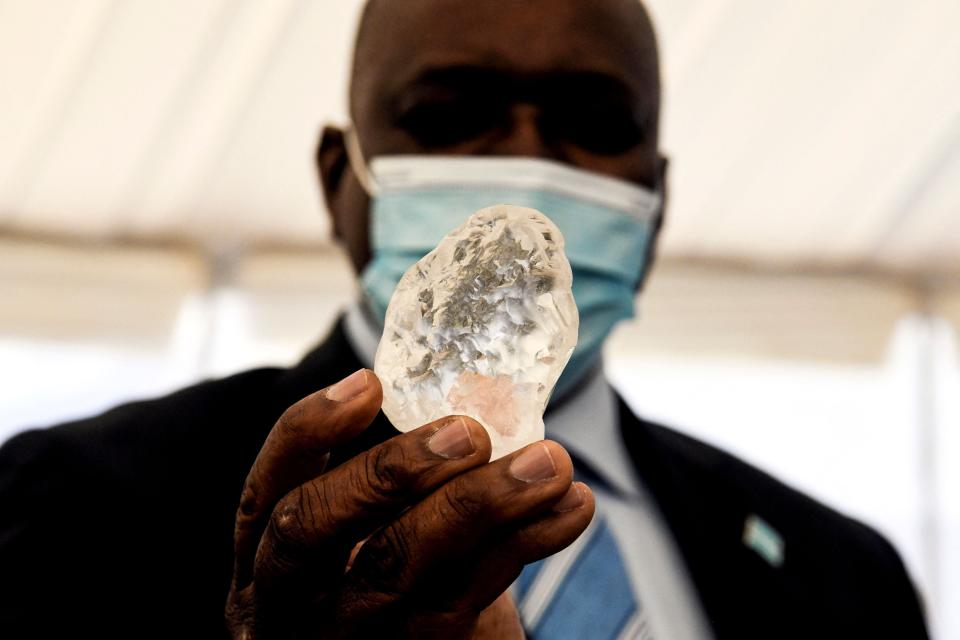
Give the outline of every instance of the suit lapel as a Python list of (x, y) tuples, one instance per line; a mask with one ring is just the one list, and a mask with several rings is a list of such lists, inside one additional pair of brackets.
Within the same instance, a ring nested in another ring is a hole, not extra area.
[(785, 601), (784, 585), (780, 572), (753, 549), (744, 544), (744, 526), (753, 509), (738, 491), (730, 490), (726, 470), (698, 450), (699, 445), (674, 432), (639, 420), (620, 399), (620, 423), (625, 444), (639, 474), (658, 503), (684, 559), (716, 638), (783, 637), (781, 610)]

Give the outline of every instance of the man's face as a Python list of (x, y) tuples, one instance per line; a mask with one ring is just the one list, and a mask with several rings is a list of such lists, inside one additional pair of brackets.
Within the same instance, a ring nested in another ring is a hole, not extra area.
[[(656, 46), (646, 15), (635, 0), (375, 0), (357, 48), (350, 99), (352, 116), (366, 161), (380, 155), (418, 154), (530, 156), (551, 159), (655, 188), (663, 184), (665, 162), (658, 152), (659, 79)], [(360, 271), (370, 257), (368, 237), (368, 200), (347, 163), (341, 132), (328, 127), (318, 151), (319, 168), (336, 235), (345, 243), (355, 268)]]

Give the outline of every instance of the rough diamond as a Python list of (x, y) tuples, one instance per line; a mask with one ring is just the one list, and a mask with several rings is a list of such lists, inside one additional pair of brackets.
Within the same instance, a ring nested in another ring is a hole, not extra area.
[(579, 319), (571, 288), (571, 269), (564, 252), (564, 240), (558, 228), (539, 210), (500, 204), (476, 212), (460, 227), (447, 235), (438, 246), (407, 271), (395, 290), (387, 310), (384, 331), (375, 359), (375, 371), (384, 386), (383, 412), (400, 431), (407, 431), (449, 414), (469, 415), (479, 421), (490, 435), (494, 459), (544, 437), (543, 413), (553, 388), (576, 344)]

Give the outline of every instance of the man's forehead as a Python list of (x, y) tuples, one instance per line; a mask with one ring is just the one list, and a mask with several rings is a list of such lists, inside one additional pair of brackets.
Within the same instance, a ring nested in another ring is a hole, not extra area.
[(540, 74), (558, 71), (591, 71), (619, 77), (643, 94), (659, 94), (656, 45), (647, 15), (637, 0), (434, 0), (372, 0), (366, 9), (358, 40), (351, 96), (356, 107), (358, 98), (376, 96), (413, 79), (425, 71), (452, 66), (479, 67), (519, 74)]

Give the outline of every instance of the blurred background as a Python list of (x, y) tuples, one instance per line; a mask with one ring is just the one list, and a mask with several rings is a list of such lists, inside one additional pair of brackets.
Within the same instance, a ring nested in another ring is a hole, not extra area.
[[(733, 451), (823, 501), (870, 523), (895, 541), (927, 601), (938, 638), (960, 637), (960, 182), (960, 4), (954, 0), (647, 0), (661, 37), (665, 74), (664, 147), (671, 157), (671, 202), (658, 265), (639, 303), (639, 320), (619, 330), (605, 357), (609, 377), (637, 411)], [(255, 365), (292, 363), (322, 335), (356, 290), (348, 265), (330, 237), (311, 162), (321, 124), (344, 122), (348, 54), (360, 1), (297, 0), (0, 0), (0, 441), (27, 427), (44, 426)]]

